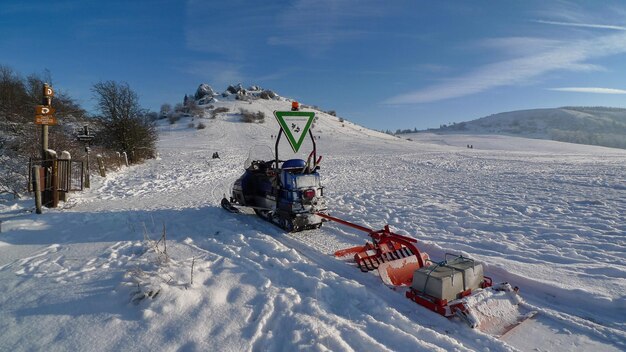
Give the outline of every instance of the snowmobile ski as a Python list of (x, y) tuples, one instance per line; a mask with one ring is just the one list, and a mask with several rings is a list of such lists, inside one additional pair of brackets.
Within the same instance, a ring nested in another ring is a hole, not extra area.
[(221, 200), (221, 206), (226, 210), (232, 213), (241, 213), (241, 212), (237, 207), (233, 206), (231, 202), (225, 197)]

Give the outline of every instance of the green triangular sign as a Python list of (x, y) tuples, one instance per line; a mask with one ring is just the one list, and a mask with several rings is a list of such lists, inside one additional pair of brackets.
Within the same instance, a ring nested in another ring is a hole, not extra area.
[(314, 112), (294, 111), (274, 111), (274, 114), (278, 122), (285, 134), (294, 152), (297, 153), (302, 144), (302, 143), (305, 138), (314, 119), (315, 114)]

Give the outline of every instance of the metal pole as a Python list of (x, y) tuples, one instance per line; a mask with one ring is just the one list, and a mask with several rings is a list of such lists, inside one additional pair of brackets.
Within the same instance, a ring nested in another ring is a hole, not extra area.
[(314, 137), (310, 128), (309, 131), (308, 130), (313, 146), (313, 163), (314, 165), (317, 161), (316, 144)]
[[(281, 176), (279, 168), (278, 148), (281, 137), (283, 133), (283, 131), (282, 126), (277, 137), (275, 144), (275, 163), (276, 173), (275, 177), (279, 179), (278, 181), (280, 184), (280, 176)], [(276, 201), (276, 206), (275, 204), (276, 209), (278, 209), (280, 200), (279, 193), (279, 188), (277, 187), (276, 186), (274, 194)]]
[(283, 131), (282, 126), (277, 137), (275, 144), (275, 167), (277, 168), (279, 167), (278, 148), (278, 147)]
[(51, 178), (52, 186), (52, 208), (54, 208), (58, 207), (59, 200), (58, 181), (59, 180), (58, 175), (59, 170), (58, 169), (58, 163), (56, 157), (52, 162), (52, 180)]
[(85, 188), (90, 188), (90, 173), (89, 154), (90, 148), (88, 147), (86, 147), (86, 163), (85, 182)]

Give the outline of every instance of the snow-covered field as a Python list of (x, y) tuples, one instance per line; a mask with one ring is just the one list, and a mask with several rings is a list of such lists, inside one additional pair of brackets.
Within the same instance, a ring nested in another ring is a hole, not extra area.
[[(242, 171), (251, 146), (273, 146), (278, 127), (270, 112), (288, 109), (289, 103), (262, 100), (222, 104), (266, 112), (265, 124), (241, 124), (234, 113), (221, 114), (216, 120), (202, 119), (207, 129), (188, 129), (189, 120), (161, 127), (160, 158), (102, 177), (92, 176), (92, 189), (74, 195), (59, 209), (45, 209), (43, 215), (31, 214), (33, 200), (0, 202), (0, 351), (75, 350), (291, 351), (296, 350), (353, 351), (624, 351), (626, 345), (626, 151), (512, 137), (415, 134), (410, 141), (371, 131), (322, 113), (313, 130), (322, 159), (321, 172), (330, 214), (376, 229), (388, 224), (397, 232), (418, 238), (420, 247), (434, 258), (442, 258), (446, 252), (463, 253), (484, 262), (487, 274), (497, 282), (508, 281), (520, 287), (526, 306), (540, 313), (501, 339), (472, 330), (458, 319), (449, 320), (419, 306), (384, 285), (374, 273), (364, 273), (331, 255), (337, 249), (364, 243), (368, 236), (329, 222), (318, 230), (289, 234), (254, 216), (228, 214), (218, 204)], [(286, 142), (280, 154), (289, 156)], [(210, 159), (217, 150), (222, 159)]]

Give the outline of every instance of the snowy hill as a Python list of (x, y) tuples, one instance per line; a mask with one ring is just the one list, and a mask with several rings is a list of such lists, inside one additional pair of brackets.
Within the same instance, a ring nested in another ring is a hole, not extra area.
[(603, 146), (626, 149), (626, 109), (595, 107), (565, 107), (553, 109), (539, 109), (515, 111), (496, 114), (467, 122), (454, 124), (437, 129), (432, 129), (427, 132), (435, 133), (459, 133), (496, 134), (545, 139), (567, 142)]
[[(620, 351), (626, 349), (626, 270), (625, 259), (626, 215), (626, 150), (508, 137), (418, 134), (409, 141), (373, 131), (318, 111), (314, 129), (319, 154), (324, 156), (320, 171), (331, 214), (376, 229), (388, 224), (398, 232), (418, 239), (420, 247), (436, 259), (448, 252), (463, 253), (485, 263), (486, 274), (498, 282), (508, 281), (520, 287), (524, 302), (540, 313), (501, 340), (469, 328), (457, 318), (448, 320), (410, 301), (400, 292), (388, 289), (374, 273), (364, 273), (331, 255), (335, 250), (364, 243), (368, 236), (329, 222), (320, 229), (290, 235), (255, 216), (227, 214), (218, 204), (242, 171), (250, 149), (273, 147), (278, 128), (271, 111), (289, 109), (288, 101), (217, 99), (206, 106), (202, 117), (185, 117), (173, 124), (161, 119), (158, 158), (104, 177), (92, 176), (92, 189), (74, 194), (60, 209), (47, 209), (42, 216), (31, 213), (33, 200), (0, 202), (0, 291), (0, 351), (71, 350), (297, 351), (372, 351)], [(242, 123), (240, 109), (265, 113), (264, 123)], [(280, 154), (289, 156), (289, 146), (281, 145)], [(222, 159), (210, 158), (216, 150)], [(311, 145), (301, 147), (307, 153)]]

